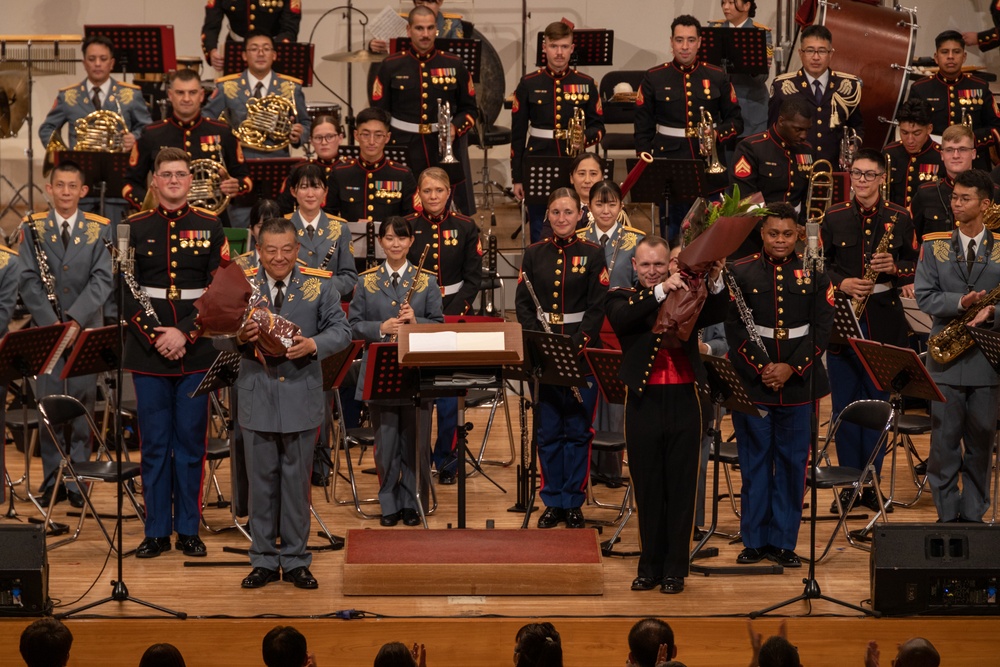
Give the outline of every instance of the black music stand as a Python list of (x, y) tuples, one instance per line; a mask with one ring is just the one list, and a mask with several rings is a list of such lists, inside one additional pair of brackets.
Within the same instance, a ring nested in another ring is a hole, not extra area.
[(522, 367), (522, 374), (532, 382), (532, 412), (533, 422), (530, 459), (528, 474), (528, 497), (524, 507), (525, 516), (522, 525), (522, 529), (527, 529), (534, 506), (536, 493), (537, 467), (537, 430), (540, 423), (539, 406), (539, 387), (542, 383), (566, 387), (585, 387), (586, 383), (580, 368), (579, 358), (570, 336), (542, 331), (526, 330), (522, 332), (525, 361)]
[(272, 158), (248, 159), (245, 163), (253, 185), (252, 191), (234, 199), (233, 206), (242, 207), (251, 207), (257, 200), (266, 198), (276, 199), (280, 193), (285, 180), (293, 168), (302, 162), (299, 158), (286, 157), (288, 158)]
[(764, 30), (721, 27), (701, 27), (701, 44), (698, 55), (698, 60), (720, 67), (729, 74), (765, 75), (769, 73), (767, 53), (766, 34)]
[(1000, 333), (993, 330), (970, 326), (966, 326), (968, 332), (979, 347), (984, 356), (996, 372), (1000, 373)]
[[(18, 331), (9, 331), (0, 341), (0, 386), (6, 387), (14, 379), (18, 378), (22, 381), (23, 394), (21, 403), (22, 421), (22, 442), (26, 463), (25, 476), (24, 480), (28, 498), (43, 515), (45, 512), (35, 499), (30, 486), (30, 453), (27, 390), (30, 378), (50, 371), (61, 355), (69, 329), (67, 324), (56, 324), (47, 327), (23, 329)], [(8, 490), (10, 497), (6, 518), (16, 518), (17, 514), (14, 508), (14, 492), (12, 482)]]
[(71, 150), (56, 152), (55, 161), (56, 166), (65, 160), (70, 160), (79, 165), (84, 175), (84, 181), (90, 190), (89, 195), (99, 197), (99, 214), (103, 216), (105, 212), (105, 203), (108, 198), (121, 199), (121, 194), (125, 184), (124, 175), (128, 168), (129, 152), (118, 153)]
[[(614, 31), (605, 29), (574, 29), (573, 34), (574, 50), (569, 63), (571, 67), (588, 66), (609, 66), (613, 65)], [(537, 33), (536, 62), (536, 67), (545, 67), (547, 63), (543, 48), (544, 32)]]
[[(702, 160), (679, 160), (660, 158), (654, 158), (638, 179), (629, 194), (633, 203), (645, 203), (661, 206), (670, 201), (693, 201), (697, 198), (706, 196), (709, 187), (706, 175), (706, 163)], [(631, 171), (639, 161), (638, 157), (626, 159), (627, 170)]]
[(724, 407), (731, 412), (739, 412), (756, 416), (761, 416), (762, 411), (756, 407), (731, 362), (726, 358), (702, 353), (701, 358), (705, 365), (708, 378), (706, 393), (710, 396), (714, 411), (714, 422), (711, 432), (716, 455), (713, 464), (713, 482), (712, 521), (705, 534), (690, 554), (690, 571), (708, 576), (712, 574), (757, 575), (783, 573), (783, 567), (777, 564), (752, 566), (707, 566), (694, 563), (695, 559), (718, 556), (718, 549), (714, 547), (705, 549), (707, 542), (716, 533), (718, 518), (719, 494), (720, 453), (722, 444), (721, 429)]
[[(570, 180), (570, 167), (575, 158), (567, 157), (535, 156), (526, 156), (523, 161), (525, 176), (524, 182), (525, 188), (525, 203), (529, 205), (544, 205), (552, 191), (558, 187), (569, 186)], [(613, 161), (602, 161), (606, 179), (611, 179), (613, 175)]]
[[(275, 41), (273, 45), (276, 57), (272, 67), (273, 71), (279, 73), (299, 79), (304, 87), (311, 87), (313, 82), (314, 45), (310, 43), (283, 42)], [(244, 42), (239, 42), (229, 39), (226, 43), (224, 57), (224, 76), (242, 72), (247, 69), (247, 64), (244, 58)]]
[(114, 57), (121, 73), (146, 74), (163, 74), (177, 69), (174, 33), (173, 25), (88, 25), (83, 28), (86, 37), (101, 35), (109, 38), (115, 44)]
[[(460, 58), (475, 83), (480, 82), (482, 43), (480, 39), (466, 38), (457, 38), (453, 39), (437, 38), (435, 42), (435, 48), (440, 51), (448, 52)], [(392, 52), (404, 51), (410, 48), (411, 40), (406, 37), (401, 37), (390, 40), (390, 48)], [(460, 86), (466, 82), (458, 82)]]
[[(385, 146), (384, 153), (387, 158), (400, 165), (408, 167), (407, 149), (394, 146)], [(338, 150), (338, 157), (360, 159), (360, 147), (355, 144), (348, 145), (342, 144)]]
[(849, 345), (850, 339), (864, 339), (857, 316), (855, 315), (852, 297), (837, 289), (835, 293), (835, 308), (833, 324), (831, 331), (830, 344)]

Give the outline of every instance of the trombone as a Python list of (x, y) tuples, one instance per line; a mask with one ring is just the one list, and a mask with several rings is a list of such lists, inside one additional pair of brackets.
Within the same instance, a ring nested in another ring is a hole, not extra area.
[(832, 200), (834, 188), (833, 169), (829, 160), (821, 159), (813, 162), (810, 169), (809, 181), (805, 203), (806, 216), (808, 221), (821, 223)]

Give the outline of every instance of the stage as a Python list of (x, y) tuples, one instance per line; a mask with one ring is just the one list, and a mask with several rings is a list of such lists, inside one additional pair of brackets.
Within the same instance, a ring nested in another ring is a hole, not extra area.
[[(276, 624), (293, 624), (304, 632), (320, 664), (369, 664), (381, 643), (394, 640), (426, 643), (429, 663), (435, 666), (510, 665), (515, 630), (530, 619), (550, 619), (562, 634), (566, 665), (621, 664), (627, 655), (626, 635), (634, 620), (647, 616), (666, 617), (675, 629), (681, 662), (705, 666), (741, 664), (748, 658), (747, 614), (802, 592), (805, 568), (767, 576), (689, 575), (682, 595), (629, 591), (636, 565), (635, 558), (605, 557), (598, 563), (603, 579), (603, 594), (487, 595), (344, 595), (345, 551), (315, 551), (312, 569), (320, 584), (319, 591), (304, 591), (282, 582), (249, 592), (238, 585), (250, 569), (245, 556), (222, 548), (245, 549), (249, 542), (234, 529), (217, 535), (202, 531), (209, 557), (189, 560), (175, 549), (153, 560), (124, 559), (124, 580), (132, 596), (187, 614), (187, 620), (174, 620), (134, 603), (109, 603), (67, 621), (76, 638), (70, 664), (81, 665), (134, 664), (148, 644), (167, 640), (180, 646), (189, 665), (259, 663), (261, 637)], [(867, 640), (878, 639), (887, 665), (898, 642), (915, 635), (927, 636), (938, 647), (949, 666), (997, 664), (990, 638), (1000, 632), (997, 618), (960, 618), (868, 619), (837, 605), (819, 602), (788, 606), (777, 614), (789, 617), (789, 638), (799, 647), (804, 665), (861, 664)], [(108, 595), (116, 575), (115, 560), (96, 525), (89, 519), (78, 541), (50, 551), (50, 593), (60, 614)], [(514, 541), (524, 515), (506, 511), (515, 503), (515, 468), (490, 465), (485, 468), (507, 491), (505, 495), (479, 476), (469, 479), (468, 527), (510, 529)], [(840, 535), (832, 553), (817, 569), (817, 579), (825, 595), (865, 607), (870, 596), (869, 553), (850, 547)], [(376, 521), (360, 519), (350, 507), (327, 503), (322, 489), (313, 488), (313, 505), (334, 534), (345, 536), (350, 529), (414, 533), (421, 528), (381, 528)], [(456, 486), (438, 487), (439, 508), (429, 519), (430, 528), (443, 530), (456, 523)], [(895, 509), (891, 523), (934, 521), (936, 512), (927, 492), (912, 509)], [(360, 471), (373, 466), (372, 454), (352, 450), (361, 496), (373, 497), (377, 478)], [(509, 447), (501, 409), (486, 452), (487, 459), (508, 459)], [(708, 565), (733, 565), (741, 547), (717, 536), (708, 545), (718, 547), (721, 556), (698, 562)], [(28, 619), (0, 619), (0, 644), (13, 648)], [(140, 523), (134, 519), (123, 522), (126, 549), (136, 547), (143, 537)], [(453, 564), (424, 563), (421, 577), (447, 581)], [(483, 408), (469, 411), (476, 452), (488, 414)], [(731, 534), (739, 527), (726, 499), (720, 505), (720, 530)], [(637, 548), (637, 524), (633, 516), (617, 549), (627, 551)], [(898, 497), (907, 501), (914, 492), (899, 456)], [(8, 444), (7, 463), (15, 478), (20, 474), (24, 455)], [(205, 514), (213, 527), (227, 524), (229, 511), (210, 507)], [(114, 511), (112, 487), (97, 490), (99, 510)], [(766, 635), (776, 632), (779, 619), (767, 617), (754, 621), (754, 627)], [(620, 501), (622, 490), (598, 486), (595, 491), (604, 502)], [(14, 504), (21, 521), (38, 514), (27, 502)], [(802, 523), (798, 552), (808, 554), (809, 523)], [(614, 518), (614, 511), (584, 507), (587, 518)], [(835, 523), (821, 520), (817, 537), (822, 545)], [(365, 617), (349, 621), (336, 617), (342, 610), (358, 610)], [(820, 495), (820, 516), (829, 516), (830, 492)], [(67, 523), (68, 503), (58, 504), (56, 519)], [(926, 455), (927, 437), (916, 440), (918, 450)], [(348, 498), (349, 486), (337, 485), (338, 496)], [(322, 547), (325, 540), (315, 533), (310, 546)], [(512, 401), (512, 424), (517, 425), (516, 403)], [(221, 477), (228, 496), (228, 469)], [(362, 505), (366, 511), (377, 512), (377, 505)]]

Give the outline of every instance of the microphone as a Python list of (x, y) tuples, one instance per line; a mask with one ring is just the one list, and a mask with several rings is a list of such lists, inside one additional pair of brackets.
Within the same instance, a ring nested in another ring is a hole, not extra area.
[(807, 266), (818, 272), (824, 271), (824, 259), (820, 243), (820, 223), (813, 221), (806, 222), (806, 230), (807, 244), (805, 258)]
[(115, 266), (120, 272), (122, 264), (126, 261), (129, 249), (130, 231), (130, 225), (126, 223), (121, 223), (117, 225), (117, 253), (115, 257)]

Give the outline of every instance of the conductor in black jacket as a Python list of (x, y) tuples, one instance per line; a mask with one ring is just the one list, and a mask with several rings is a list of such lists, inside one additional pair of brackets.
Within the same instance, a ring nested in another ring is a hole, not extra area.
[[(638, 242), (633, 260), (639, 283), (633, 287), (609, 291), (606, 308), (608, 318), (623, 348), (621, 376), (627, 387), (625, 410), (625, 435), (638, 512), (641, 552), (632, 590), (649, 590), (659, 585), (662, 593), (681, 593), (688, 570), (688, 553), (693, 530), (702, 423), (696, 380), (705, 381), (706, 373), (700, 357), (697, 336), (681, 342), (676, 336), (651, 332), (661, 303), (670, 291), (687, 288), (675, 266), (671, 274), (668, 244), (662, 237), (648, 236)], [(700, 328), (724, 320), (729, 299), (721, 278), (722, 262), (713, 266), (708, 277), (709, 294), (695, 327)]]

